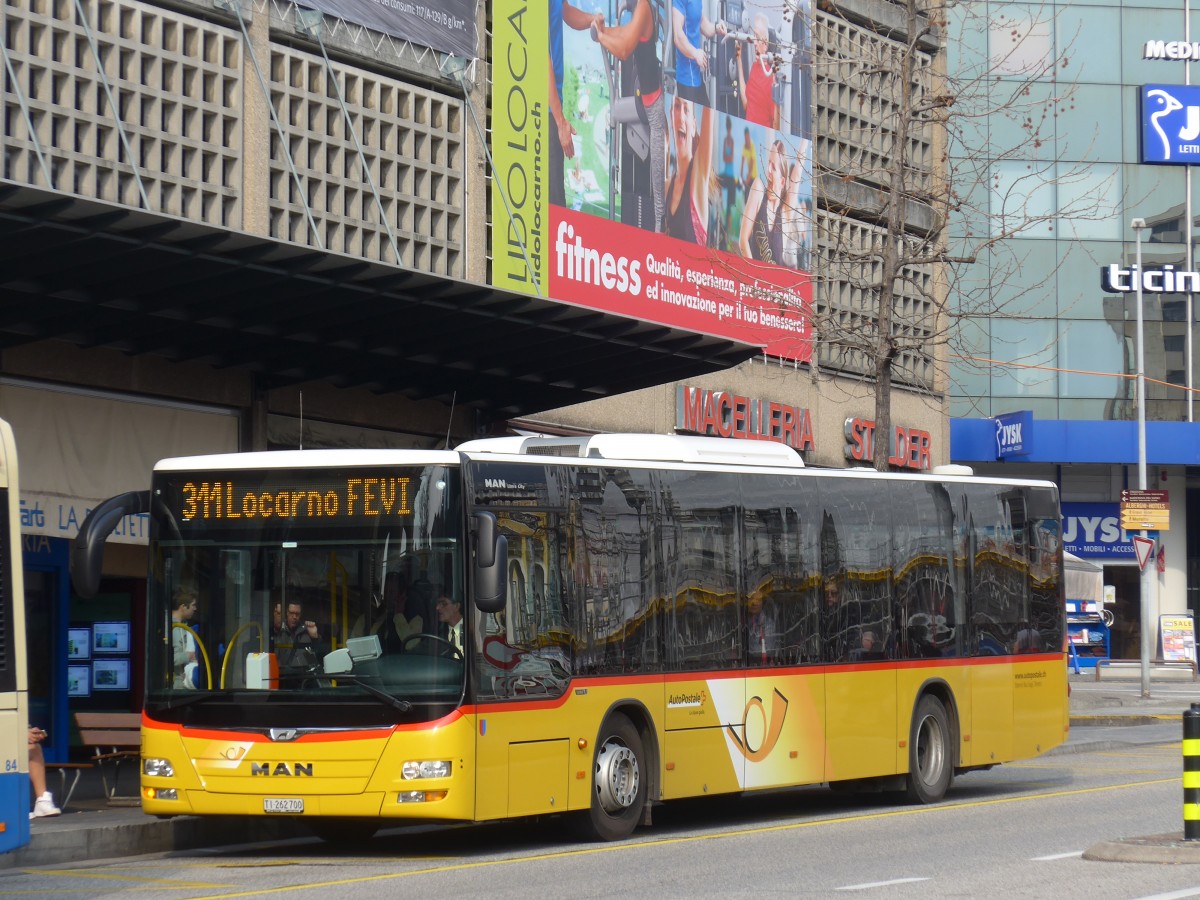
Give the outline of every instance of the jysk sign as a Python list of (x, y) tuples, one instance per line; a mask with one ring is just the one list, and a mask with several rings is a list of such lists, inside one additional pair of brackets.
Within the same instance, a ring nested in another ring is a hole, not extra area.
[(1200, 86), (1150, 84), (1141, 86), (1141, 162), (1146, 163), (1183, 165), (1200, 163)]
[(1085, 503), (1065, 502), (1061, 504), (1063, 522), (1063, 546), (1066, 551), (1079, 557), (1133, 559), (1135, 555), (1131, 535), (1120, 527), (1120, 503)]
[(1033, 415), (1031, 411), (1020, 411), (995, 417), (997, 459), (1003, 459), (1013, 456), (1027, 455), (1032, 452), (1032, 427)]

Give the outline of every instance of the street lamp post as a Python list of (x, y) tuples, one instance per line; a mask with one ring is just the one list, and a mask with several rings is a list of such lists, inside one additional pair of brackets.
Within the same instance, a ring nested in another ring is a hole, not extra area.
[[(1142, 237), (1147, 228), (1144, 218), (1135, 218), (1130, 222), (1136, 237), (1136, 391), (1138, 451), (1138, 489), (1144, 492), (1147, 488), (1146, 432), (1145, 412), (1146, 408), (1146, 397), (1144, 361)], [(1154, 581), (1153, 570), (1148, 564), (1141, 569), (1140, 586), (1141, 664), (1141, 689), (1143, 697), (1150, 697), (1150, 661), (1153, 651), (1152, 643), (1151, 594)], [(1141, 532), (1142, 538), (1148, 538), (1148, 533), (1144, 528)]]

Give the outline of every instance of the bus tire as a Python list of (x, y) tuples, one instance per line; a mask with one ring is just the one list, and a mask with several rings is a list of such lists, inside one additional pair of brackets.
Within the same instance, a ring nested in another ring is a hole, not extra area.
[(906, 794), (910, 801), (925, 804), (937, 802), (944, 797), (951, 783), (953, 772), (951, 738), (949, 719), (944, 704), (935, 696), (926, 693), (918, 703), (911, 727), (909, 745), (909, 773), (907, 777)]
[(614, 841), (626, 839), (634, 830), (642, 814), (647, 790), (644, 747), (639, 733), (627, 716), (617, 714), (609, 717), (601, 728), (593, 760), (592, 794), (590, 808), (580, 816), (576, 827), (580, 837), (587, 840)]
[(346, 847), (362, 844), (371, 839), (379, 829), (380, 823), (374, 819), (319, 817), (309, 819), (306, 824), (315, 836), (327, 843), (335, 846)]

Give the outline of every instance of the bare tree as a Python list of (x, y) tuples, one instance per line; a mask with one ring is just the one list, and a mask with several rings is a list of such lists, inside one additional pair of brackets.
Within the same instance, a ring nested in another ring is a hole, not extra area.
[[(880, 470), (888, 468), (893, 388), (897, 385), (938, 396), (945, 393), (945, 362), (961, 337), (957, 324), (965, 318), (994, 318), (1027, 312), (1021, 300), (1040, 288), (1020, 281), (1021, 262), (1005, 241), (1069, 226), (1072, 220), (1114, 215), (1120, 198), (1088, 166), (1065, 158), (1087, 159), (1084, 134), (1069, 148), (1054, 140), (1055, 118), (1073, 102), (1074, 86), (1058, 79), (1064, 47), (1054, 48), (1054, 15), (1049, 6), (1022, 20), (985, 19), (986, 9), (944, 0), (901, 0), (864, 6), (853, 1), (823, 0), (814, 16), (815, 170), (818, 254), (813, 317), (819, 365), (873, 378), (876, 428), (873, 463)], [(986, 257), (986, 275), (971, 268)], [(1050, 203), (1043, 194), (1058, 192)]]

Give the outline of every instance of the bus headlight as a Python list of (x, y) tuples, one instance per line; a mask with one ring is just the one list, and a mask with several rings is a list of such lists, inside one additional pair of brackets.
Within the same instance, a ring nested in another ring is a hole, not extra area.
[(148, 776), (167, 777), (171, 777), (175, 774), (173, 767), (169, 760), (162, 758), (143, 758), (143, 774)]
[(402, 767), (402, 779), (409, 780), (450, 777), (452, 765), (450, 760), (434, 760), (432, 761), (406, 761)]
[(400, 792), (397, 797), (397, 802), (401, 804), (435, 802), (444, 800), (448, 792), (444, 790), (436, 791), (410, 791)]

